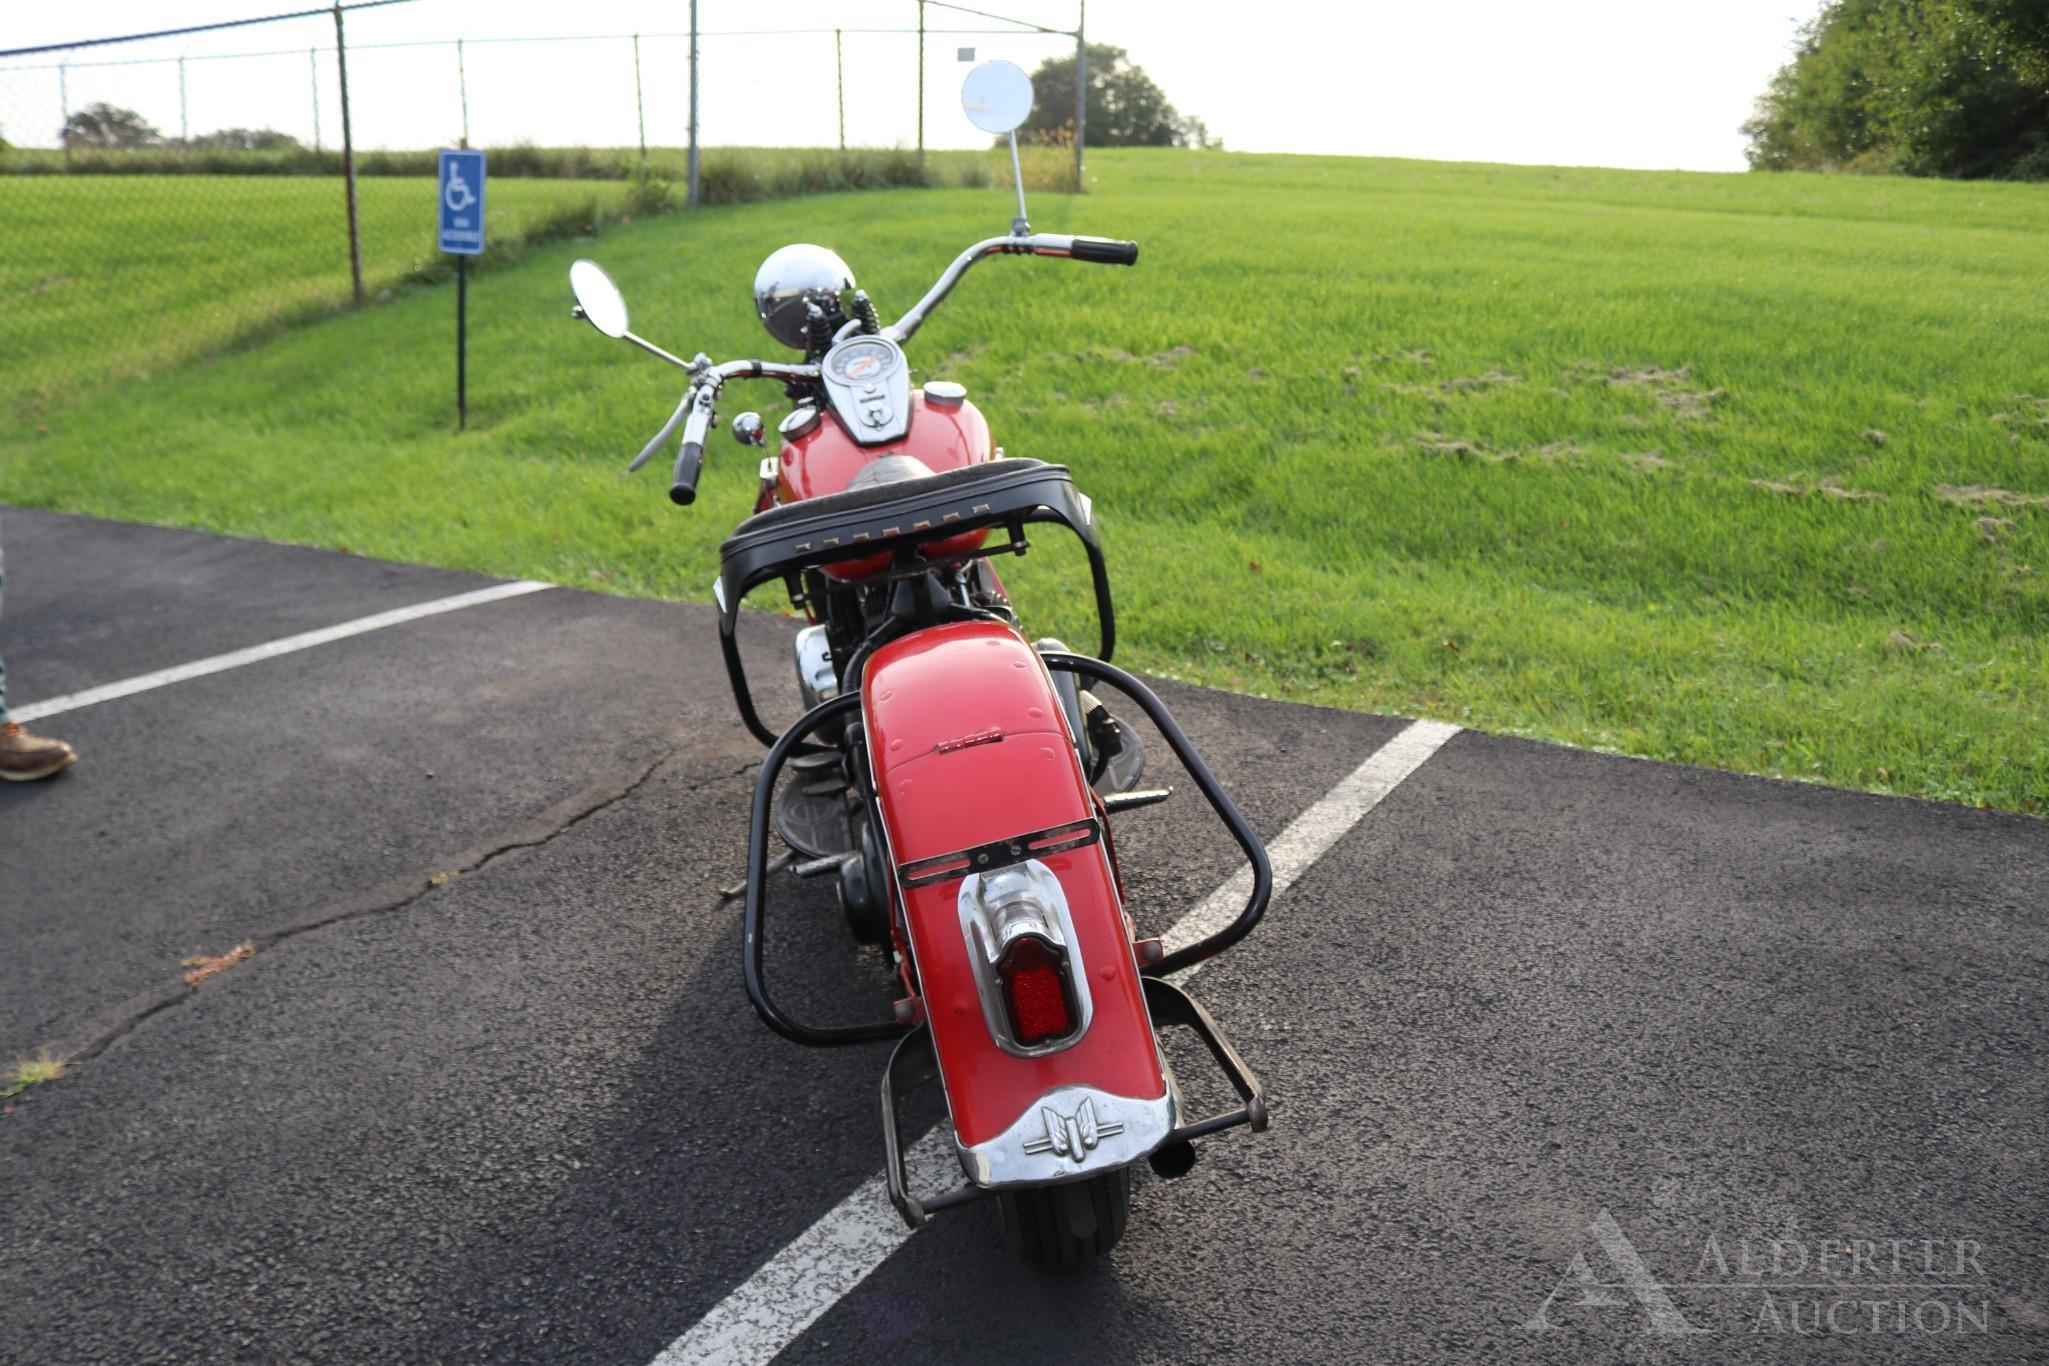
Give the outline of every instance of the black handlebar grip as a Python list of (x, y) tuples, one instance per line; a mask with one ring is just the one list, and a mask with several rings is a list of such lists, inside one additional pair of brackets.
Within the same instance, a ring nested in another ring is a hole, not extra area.
[(685, 440), (680, 448), (672, 476), (672, 483), (669, 493), (672, 503), (686, 506), (694, 502), (697, 482), (700, 474), (704, 455), (704, 443)]
[(1073, 259), (1116, 265), (1136, 265), (1139, 253), (1139, 245), (1133, 241), (1084, 236), (1076, 236), (1072, 239), (1071, 254)]

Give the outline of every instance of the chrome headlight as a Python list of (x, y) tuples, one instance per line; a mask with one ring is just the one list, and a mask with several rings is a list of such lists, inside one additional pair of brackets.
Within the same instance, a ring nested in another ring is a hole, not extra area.
[(771, 254), (759, 268), (754, 285), (756, 313), (770, 334), (785, 345), (802, 352), (808, 348), (807, 305), (815, 302), (830, 315), (842, 312), (841, 297), (856, 286), (850, 267), (833, 251), (819, 245), (800, 243), (782, 247)]

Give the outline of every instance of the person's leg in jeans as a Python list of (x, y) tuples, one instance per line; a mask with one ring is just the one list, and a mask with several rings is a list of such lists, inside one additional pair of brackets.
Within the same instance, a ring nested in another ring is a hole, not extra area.
[[(29, 781), (49, 777), (75, 762), (77, 755), (66, 742), (32, 735), (10, 720), (6, 705), (4, 658), (0, 658), (0, 780)], [(4, 552), (0, 552), (0, 605), (4, 605)]]

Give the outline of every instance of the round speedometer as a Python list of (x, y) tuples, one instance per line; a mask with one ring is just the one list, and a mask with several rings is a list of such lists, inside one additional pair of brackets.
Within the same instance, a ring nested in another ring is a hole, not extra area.
[(854, 384), (872, 383), (890, 372), (896, 363), (894, 349), (885, 342), (867, 339), (853, 339), (835, 349), (828, 362), (830, 374), (843, 383)]

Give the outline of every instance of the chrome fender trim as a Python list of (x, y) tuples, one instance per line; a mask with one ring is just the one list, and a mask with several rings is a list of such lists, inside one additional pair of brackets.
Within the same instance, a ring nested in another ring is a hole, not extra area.
[(1002, 1134), (977, 1145), (954, 1144), (968, 1181), (988, 1190), (1080, 1179), (1139, 1161), (1165, 1141), (1174, 1128), (1176, 1107), (1171, 1088), (1158, 1099), (1144, 1100), (1121, 1096), (1083, 1085), (1064, 1085), (1042, 1095)]

